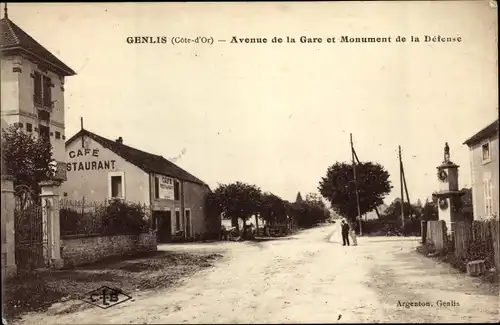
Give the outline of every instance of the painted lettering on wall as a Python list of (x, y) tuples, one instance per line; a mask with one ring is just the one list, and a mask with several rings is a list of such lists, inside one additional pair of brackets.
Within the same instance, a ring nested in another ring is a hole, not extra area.
[(109, 160), (107, 161), (101, 161), (81, 162), (77, 162), (67, 163), (67, 171), (73, 171), (94, 170), (104, 170), (115, 169), (115, 160)]
[(94, 157), (99, 157), (99, 149), (91, 149), (86, 148), (82, 149), (78, 149), (77, 151), (70, 151), (69, 153), (69, 157), (72, 158), (84, 156), (88, 156), (90, 155)]
[(162, 199), (174, 200), (174, 192), (173, 179), (168, 177), (162, 176), (156, 176), (160, 179), (159, 186), (159, 197)]
[[(65, 165), (67, 165), (67, 171), (77, 171), (100, 170), (111, 170), (115, 169), (115, 160), (102, 160), (100, 161), (98, 160), (96, 161), (69, 162)], [(99, 149), (82, 148), (77, 150), (69, 151), (69, 158), (86, 157), (86, 156), (95, 157), (99, 158)]]

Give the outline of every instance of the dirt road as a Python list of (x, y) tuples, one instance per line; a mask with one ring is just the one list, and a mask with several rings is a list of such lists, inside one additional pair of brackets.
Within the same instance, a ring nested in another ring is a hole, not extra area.
[[(32, 314), (24, 316), (22, 323), (28, 324), (153, 323), (286, 323), (319, 322), (327, 323), (346, 322), (494, 322), (499, 320), (498, 287), (484, 284), (456, 272), (446, 265), (416, 254), (417, 238), (358, 237), (358, 246), (342, 247), (339, 236), (335, 233), (333, 242), (328, 239), (337, 226), (327, 226), (309, 230), (290, 238), (260, 243), (226, 243), (174, 245), (175, 250), (227, 250), (226, 257), (213, 268), (202, 271), (176, 289), (164, 291), (133, 293), (134, 300), (106, 309), (95, 308), (63, 314), (50, 311), (40, 314)], [(161, 249), (173, 249), (167, 245)]]

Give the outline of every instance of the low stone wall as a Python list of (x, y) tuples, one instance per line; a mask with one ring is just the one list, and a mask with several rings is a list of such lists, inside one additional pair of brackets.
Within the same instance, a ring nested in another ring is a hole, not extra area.
[(130, 255), (143, 252), (157, 251), (156, 235), (153, 233), (145, 233), (138, 235), (102, 236), (71, 238), (65, 238), (61, 240), (61, 256), (64, 262), (64, 267), (69, 267), (87, 264), (99, 261), (109, 257)]

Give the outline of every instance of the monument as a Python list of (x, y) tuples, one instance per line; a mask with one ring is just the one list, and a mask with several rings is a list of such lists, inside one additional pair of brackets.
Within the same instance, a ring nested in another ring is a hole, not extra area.
[(465, 194), (459, 190), (458, 179), (458, 170), (459, 166), (455, 164), (451, 161), (450, 150), (448, 143), (446, 141), (444, 149), (444, 160), (437, 168), (437, 177), (439, 181), (439, 191), (432, 195), (438, 199), (438, 212), (439, 220), (443, 220), (445, 221), (448, 234), (450, 234), (452, 230), (452, 223), (465, 220), (462, 211), (461, 196)]

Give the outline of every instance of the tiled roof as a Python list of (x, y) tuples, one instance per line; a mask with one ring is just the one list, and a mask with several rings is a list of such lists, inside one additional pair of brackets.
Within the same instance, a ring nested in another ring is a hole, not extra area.
[(136, 149), (115, 141), (110, 140), (84, 129), (83, 129), (66, 141), (66, 146), (67, 146), (82, 136), (86, 136), (92, 139), (121, 157), (145, 171), (149, 173), (155, 173), (180, 179), (186, 181), (203, 185), (209, 187), (205, 183), (174, 164), (163, 157), (149, 153)]
[(2, 52), (7, 51), (24, 51), (42, 61), (44, 61), (57, 70), (62, 76), (71, 76), (77, 73), (65, 64), (39, 43), (8, 18), (4, 18), (0, 19), (0, 49)]
[(494, 135), (498, 133), (498, 118), (497, 120), (493, 122), (489, 125), (484, 128), (467, 140), (462, 144), (464, 144), (470, 146), (474, 145), (488, 137)]

